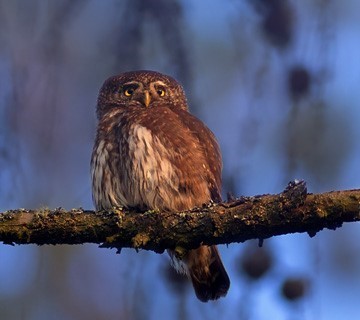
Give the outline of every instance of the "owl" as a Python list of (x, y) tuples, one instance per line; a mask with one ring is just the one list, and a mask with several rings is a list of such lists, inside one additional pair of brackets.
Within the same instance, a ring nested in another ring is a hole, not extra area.
[[(98, 121), (96, 140), (94, 145), (91, 162), (92, 190), (94, 203), (97, 210), (110, 209), (121, 206), (138, 210), (182, 211), (213, 202), (221, 202), (221, 173), (222, 165), (221, 154), (215, 136), (199, 119), (189, 113), (187, 101), (183, 88), (178, 82), (169, 76), (153, 71), (133, 71), (114, 76), (106, 80), (100, 91), (96, 110)], [(216, 246), (203, 245), (196, 249), (190, 250), (180, 257), (172, 250), (168, 250), (174, 266), (177, 270), (186, 274), (191, 280), (197, 297), (204, 302), (225, 296), (230, 286), (230, 282)]]

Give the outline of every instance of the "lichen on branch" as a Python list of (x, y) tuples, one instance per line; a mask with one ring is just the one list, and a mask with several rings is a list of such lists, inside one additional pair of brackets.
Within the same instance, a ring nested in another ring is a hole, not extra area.
[(0, 213), (0, 241), (6, 244), (35, 244), (39, 245), (50, 244), (76, 244), (91, 243), (102, 244), (102, 247), (130, 248), (151, 250), (161, 253), (166, 249), (180, 247), (188, 249), (197, 247), (201, 244), (228, 244), (236, 242), (243, 242), (250, 239), (265, 239), (273, 236), (298, 232), (306, 232), (313, 237), (317, 232), (325, 228), (334, 229), (341, 227), (344, 222), (360, 221), (360, 190), (335, 191), (321, 194), (307, 194), (305, 184), (298, 185), (289, 185), (285, 191), (276, 195), (264, 195), (252, 197), (241, 197), (228, 202), (210, 205), (184, 212), (159, 212), (155, 211), (137, 212), (115, 208), (110, 212), (96, 212), (88, 210), (78, 209), (67, 211), (60, 208), (53, 210), (48, 209), (34, 210), (19, 209)]

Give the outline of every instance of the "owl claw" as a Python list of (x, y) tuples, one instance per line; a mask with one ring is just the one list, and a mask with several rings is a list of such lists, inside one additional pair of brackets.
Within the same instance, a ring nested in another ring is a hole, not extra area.
[(188, 250), (187, 250), (184, 248), (180, 246), (177, 246), (174, 251), (175, 255), (177, 259), (182, 260), (185, 255), (187, 254)]

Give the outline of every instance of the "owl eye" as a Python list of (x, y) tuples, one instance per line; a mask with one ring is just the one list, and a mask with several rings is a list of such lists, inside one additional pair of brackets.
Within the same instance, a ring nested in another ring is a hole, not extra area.
[(128, 97), (132, 96), (135, 90), (132, 88), (128, 88), (124, 90), (124, 95)]
[(161, 88), (158, 88), (156, 91), (159, 96), (162, 97), (165, 95), (165, 89)]

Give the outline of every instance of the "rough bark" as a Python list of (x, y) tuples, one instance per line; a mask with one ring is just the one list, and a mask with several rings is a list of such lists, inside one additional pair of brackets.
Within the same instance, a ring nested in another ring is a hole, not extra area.
[(313, 237), (317, 232), (325, 228), (334, 229), (341, 227), (344, 222), (360, 221), (360, 190), (335, 191), (321, 194), (307, 194), (305, 184), (289, 186), (283, 193), (276, 195), (264, 195), (252, 197), (242, 197), (231, 201), (178, 213), (149, 211), (142, 213), (120, 209), (115, 209), (110, 212), (97, 212), (80, 209), (75, 209), (68, 211), (60, 208), (53, 210), (46, 209), (36, 210), (11, 210), (0, 214), (0, 240), (7, 244), (73, 244), (96, 243), (106, 247), (145, 249), (161, 252), (169, 248), (193, 248), (203, 244), (229, 244), (235, 242), (243, 242), (250, 239), (264, 239), (278, 235), (300, 232), (306, 232)]

